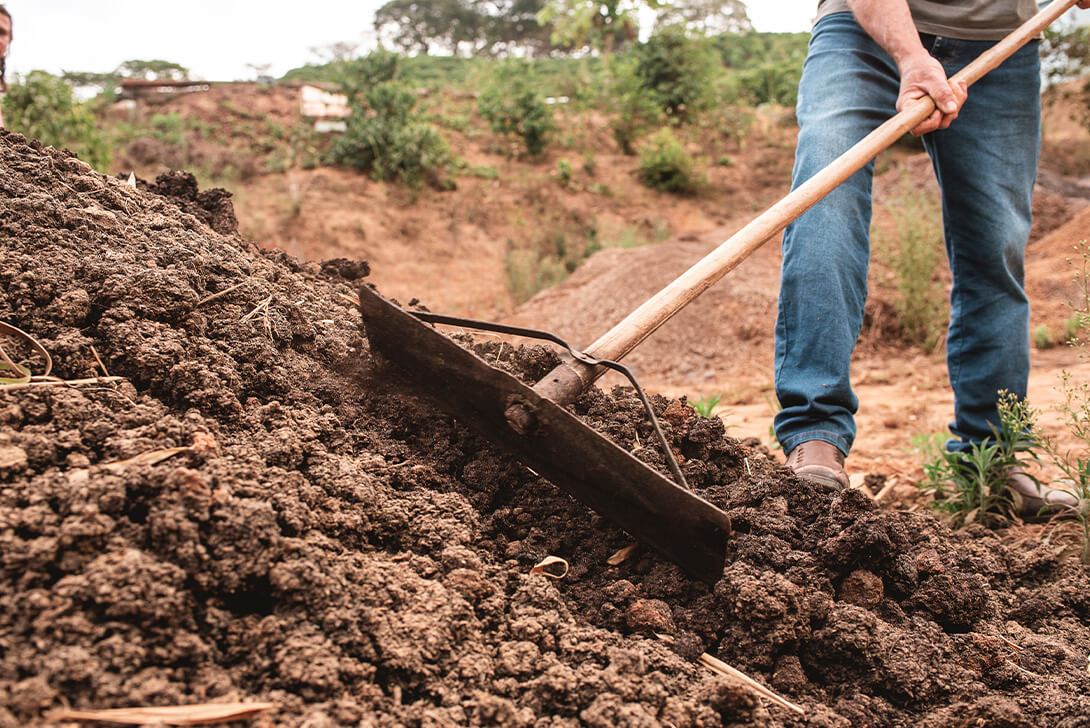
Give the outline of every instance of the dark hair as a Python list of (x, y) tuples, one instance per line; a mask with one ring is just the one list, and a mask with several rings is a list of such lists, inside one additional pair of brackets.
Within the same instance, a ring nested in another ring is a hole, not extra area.
[[(5, 77), (6, 64), (6, 60), (4, 56), (0, 55), (0, 92), (7, 91), (7, 85)], [(4, 5), (0, 4), (0, 15), (6, 16), (9, 20), (9, 24), (12, 19), (10, 14)]]

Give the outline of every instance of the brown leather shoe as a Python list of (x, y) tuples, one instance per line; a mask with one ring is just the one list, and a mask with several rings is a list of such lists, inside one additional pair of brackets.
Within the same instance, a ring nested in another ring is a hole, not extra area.
[(1041, 484), (1032, 478), (1019, 466), (1013, 466), (1008, 469), (1007, 486), (1011, 496), (1015, 512), (1025, 520), (1048, 520), (1054, 517), (1070, 517), (1075, 515), (1079, 504), (1079, 498), (1070, 491)]
[(800, 443), (788, 455), (786, 464), (801, 478), (820, 485), (829, 490), (842, 490), (849, 487), (849, 479), (844, 467), (845, 455), (833, 444), (818, 440), (811, 440)]

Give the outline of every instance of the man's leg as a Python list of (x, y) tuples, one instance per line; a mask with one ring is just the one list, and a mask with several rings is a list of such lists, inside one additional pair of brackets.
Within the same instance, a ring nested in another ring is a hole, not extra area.
[[(786, 229), (783, 242), (783, 260), (775, 345), (775, 390), (782, 408), (775, 418), (776, 435), (787, 454), (802, 443), (814, 440), (834, 445), (842, 456), (848, 454), (855, 436), (854, 414), (859, 406), (849, 382), (850, 358), (861, 328), (866, 297), (873, 164), (858, 172)], [(810, 178), (894, 114), (899, 85), (897, 70), (891, 59), (859, 26), (849, 12), (824, 17), (815, 27), (802, 77), (797, 110), (800, 128), (793, 178), (793, 188)]]
[[(956, 438), (947, 447), (963, 450), (992, 436), (1000, 424), (997, 408), (998, 390), (1006, 390), (1019, 397), (1025, 397), (1029, 368), (1029, 303), (1024, 291), (1024, 253), (1030, 229), (1032, 192), (1036, 177), (1040, 143), (1039, 55), (1034, 41), (969, 89), (969, 97), (952, 127), (924, 136), (943, 194), (944, 236), (953, 279), (950, 323), (946, 345), (949, 376), (955, 396), (955, 418), (949, 427)], [(930, 49), (952, 75), (990, 45), (985, 43), (936, 38)]]
[[(946, 445), (951, 450), (964, 450), (995, 435), (999, 428), (998, 392), (1003, 389), (1022, 399), (1026, 393), (1029, 369), (1029, 303), (1024, 292), (1024, 253), (1031, 224), (1031, 202), (1040, 148), (1039, 63), (1037, 44), (1033, 42), (971, 88), (968, 100), (951, 128), (924, 137), (943, 191), (944, 232), (953, 278), (947, 352), (949, 374), (955, 397), (955, 419), (949, 427), (954, 436)], [(1072, 493), (1035, 482), (1019, 468), (1009, 470), (1008, 485), (1016, 508), (1024, 517), (1051, 516), (1059, 511), (1070, 514), (1079, 501)], [(983, 50), (986, 45), (937, 38), (930, 48), (952, 74)]]

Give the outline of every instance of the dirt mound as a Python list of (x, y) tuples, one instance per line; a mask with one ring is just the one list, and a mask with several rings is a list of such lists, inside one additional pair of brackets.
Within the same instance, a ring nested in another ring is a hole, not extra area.
[[(400, 391), (394, 378), (372, 364), (350, 296), (367, 265), (352, 262), (304, 263), (215, 232), (172, 200), (94, 173), (73, 158), (4, 132), (0, 137), (0, 318), (31, 333), (54, 357), (54, 375), (68, 379), (108, 374), (126, 378), (119, 386), (51, 387), (0, 391), (0, 727), (39, 723), (50, 709), (261, 699), (279, 704), (262, 725), (809, 726), (958, 725), (1075, 726), (1090, 718), (1086, 654), (1090, 647), (1090, 572), (1038, 542), (1006, 544), (985, 530), (953, 535), (930, 516), (882, 511), (856, 491), (833, 496), (799, 483), (759, 449), (725, 437), (722, 424), (657, 396), (654, 400), (691, 483), (730, 514), (735, 525), (723, 578), (710, 587), (641, 550), (617, 567), (605, 562), (630, 539), (448, 418)], [(662, 464), (630, 391), (585, 393), (574, 411), (658, 468)], [(692, 662), (704, 650), (755, 675), (809, 710), (805, 721), (770, 705)], [(532, 380), (555, 360), (545, 352), (487, 342), (478, 351)], [(548, 553), (566, 558), (574, 568), (563, 582), (527, 574)]]

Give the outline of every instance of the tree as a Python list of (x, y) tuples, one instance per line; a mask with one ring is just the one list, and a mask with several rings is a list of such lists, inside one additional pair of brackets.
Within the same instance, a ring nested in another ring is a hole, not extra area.
[(457, 53), (463, 44), (468, 44), (472, 53), (483, 37), (482, 18), (468, 0), (391, 0), (376, 11), (374, 25), (380, 40), (389, 40), (406, 53), (419, 52), (427, 55), (435, 48), (451, 53)]
[(375, 29), (381, 42), (390, 44), (408, 53), (418, 52), (428, 54), (435, 52), (468, 55), (498, 56), (522, 51), (527, 55), (541, 55), (553, 49), (550, 39), (551, 28), (538, 22), (538, 15), (545, 6), (546, 0), (390, 0), (375, 13)]
[(682, 23), (687, 30), (710, 36), (728, 33), (745, 33), (753, 30), (745, 6), (741, 0), (674, 0), (660, 10), (656, 18), (656, 29)]
[(576, 50), (590, 46), (607, 55), (617, 48), (638, 38), (638, 13), (641, 8), (659, 9), (665, 4), (665, 0), (550, 0), (537, 17), (539, 24), (553, 24), (552, 42)]
[(77, 103), (70, 86), (62, 78), (35, 69), (20, 82), (11, 86), (4, 99), (5, 124), (7, 128), (57, 148), (68, 148), (97, 170), (108, 167), (110, 154), (106, 141), (96, 127), (93, 115), (81, 104)]
[(118, 67), (117, 72), (122, 78), (135, 78), (149, 80), (170, 80), (179, 81), (187, 79), (189, 75), (189, 69), (179, 64), (157, 59), (158, 60), (129, 60), (124, 62)]
[(476, 9), (484, 18), (484, 33), (485, 45), (482, 52), (490, 56), (497, 56), (521, 50), (533, 56), (546, 54), (554, 48), (550, 40), (552, 29), (550, 25), (540, 23), (537, 18), (546, 5), (546, 0), (474, 0)]
[(99, 93), (108, 95), (111, 99), (116, 95), (121, 76), (116, 71), (107, 73), (63, 71), (61, 77), (70, 86), (76, 88), (86, 87), (91, 88), (97, 88)]
[[(1063, 89), (1065, 95), (1080, 98), (1083, 106), (1082, 115), (1084, 123), (1090, 124), (1090, 26), (1080, 26), (1068, 27), (1061, 26), (1044, 30), (1044, 41), (1041, 46), (1041, 54), (1048, 84), (1047, 91), (1051, 94), (1059, 93)], [(1086, 79), (1079, 90), (1067, 87), (1067, 83), (1082, 78)]]

